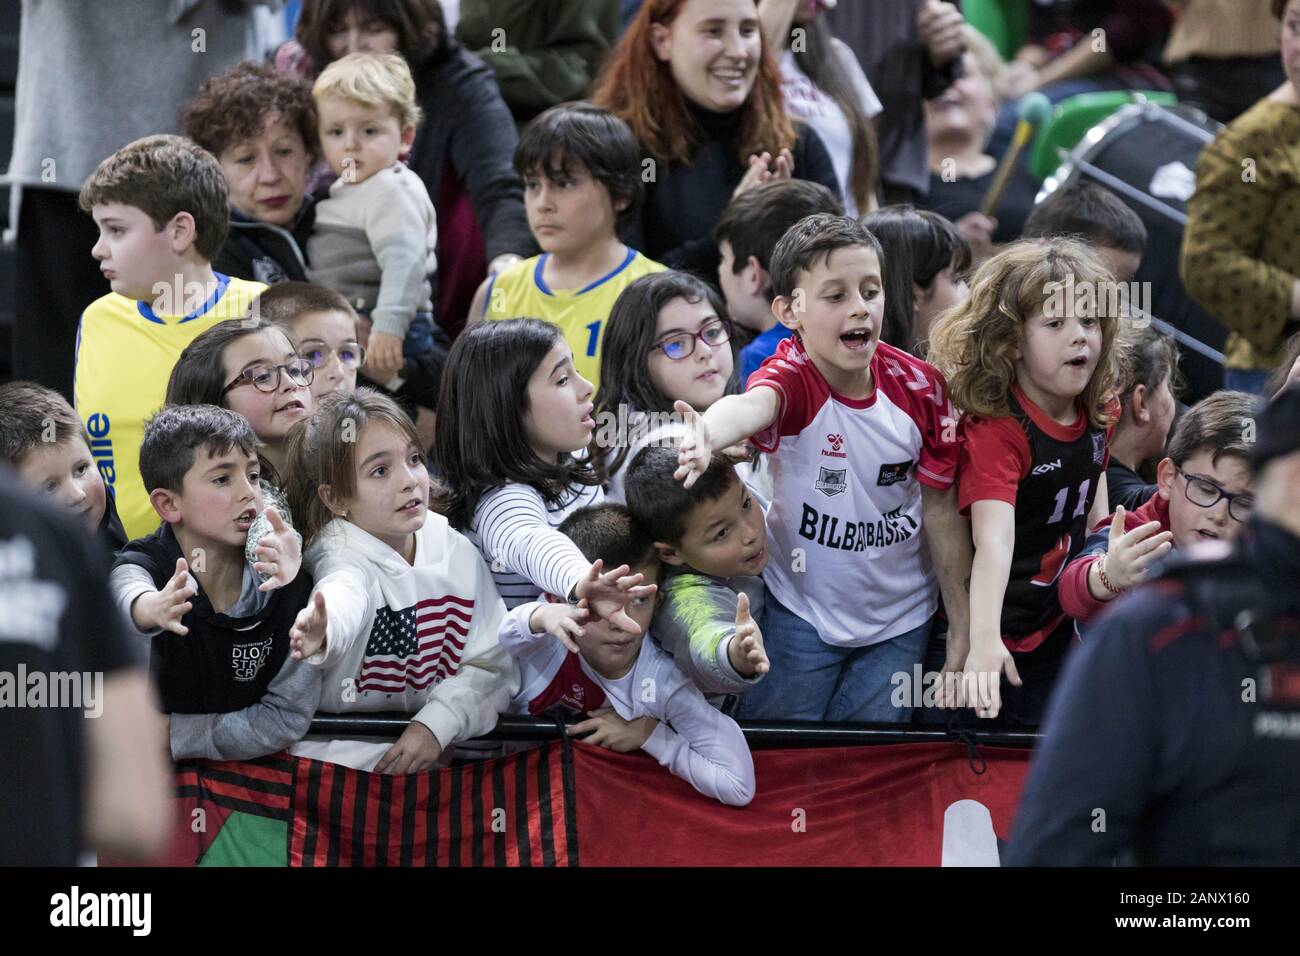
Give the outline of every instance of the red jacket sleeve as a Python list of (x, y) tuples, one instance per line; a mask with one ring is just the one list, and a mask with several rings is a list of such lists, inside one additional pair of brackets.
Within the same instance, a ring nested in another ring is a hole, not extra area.
[[(1109, 603), (1094, 598), (1088, 586), (1088, 574), (1092, 564), (1101, 558), (1108, 550), (1110, 527), (1115, 516), (1111, 514), (1104, 517), (1092, 531), (1085, 543), (1084, 552), (1068, 564), (1058, 583), (1058, 598), (1062, 609), (1067, 616), (1077, 621), (1086, 623), (1103, 609)], [(1124, 516), (1126, 532), (1144, 523), (1146, 519), (1136, 511), (1126, 511)]]

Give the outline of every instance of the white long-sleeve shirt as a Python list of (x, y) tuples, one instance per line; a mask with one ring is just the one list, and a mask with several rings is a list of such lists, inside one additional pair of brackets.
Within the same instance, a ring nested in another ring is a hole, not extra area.
[[(325, 646), (307, 661), (324, 669), (319, 710), (334, 713), (405, 710), (434, 734), (443, 749), (490, 731), (518, 688), (518, 668), (496, 639), (505, 610), (485, 564), (468, 540), (450, 527), (442, 516), (430, 512), (417, 534), (413, 564), (408, 565), (398, 552), (348, 521), (334, 519), (309, 546), (304, 558), (325, 598), (327, 621)], [(392, 742), (306, 738), (292, 752), (370, 771)]]
[(491, 567), (492, 575), (507, 609), (535, 600), (544, 592), (567, 596), (591, 568), (591, 564), (574, 543), (556, 529), (574, 510), (603, 503), (604, 495), (599, 486), (574, 486), (561, 504), (549, 510), (540, 492), (531, 486), (519, 483), (509, 483), (484, 495), (476, 508), (472, 527), (468, 534)]
[(504, 617), (499, 637), (502, 646), (519, 661), (520, 685), (509, 706), (513, 713), (536, 713), (558, 703), (583, 712), (608, 704), (624, 721), (649, 716), (660, 722), (642, 748), (672, 773), (689, 782), (698, 792), (732, 806), (747, 806), (756, 791), (753, 761), (745, 737), (734, 720), (710, 706), (700, 690), (684, 676), (673, 660), (646, 634), (633, 667), (624, 677), (614, 680), (599, 675), (580, 655), (571, 653), (552, 635), (530, 632), (528, 622), (538, 603), (529, 603), (515, 608)]

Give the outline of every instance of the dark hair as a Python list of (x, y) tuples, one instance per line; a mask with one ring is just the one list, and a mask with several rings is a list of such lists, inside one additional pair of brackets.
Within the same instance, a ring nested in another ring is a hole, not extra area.
[(277, 113), (286, 126), (300, 134), (307, 156), (314, 160), (320, 153), (316, 111), (309, 84), (301, 77), (279, 71), (269, 64), (244, 61), (206, 80), (195, 94), (184, 105), (181, 116), (181, 125), (185, 134), (219, 159), (222, 153), (242, 142), (260, 136), (267, 118)]
[[(90, 440), (82, 421), (64, 397), (53, 390), (29, 381), (14, 381), (0, 385), (0, 459), (17, 468), (32, 450), (52, 444), (63, 444), (79, 436), (90, 448)], [(53, 425), (52, 442), (46, 438)]]
[(1148, 239), (1146, 227), (1138, 215), (1110, 190), (1091, 182), (1077, 182), (1057, 190), (1035, 207), (1025, 222), (1022, 238), (1049, 238), (1075, 235), (1092, 246), (1111, 248), (1138, 255), (1144, 254)]
[(599, 482), (588, 464), (580, 464), (569, 456), (557, 463), (544, 461), (532, 450), (522, 421), (528, 407), (528, 382), (551, 349), (565, 338), (556, 326), (538, 319), (518, 318), (483, 323), (461, 333), (450, 351), (440, 386), (434, 457), (441, 474), (434, 495), (438, 508), (458, 530), (471, 527), (478, 503), (487, 492), (513, 481), (535, 487), (549, 507), (560, 506), (573, 484), (593, 485)]
[(270, 325), (288, 327), (302, 315), (315, 312), (340, 312), (357, 323), (357, 314), (348, 300), (335, 290), (312, 283), (296, 281), (286, 281), (270, 286), (261, 293), (250, 308), (250, 313)]
[(884, 251), (881, 266), (885, 301), (881, 341), (910, 352), (916, 347), (914, 285), (928, 291), (939, 273), (952, 266), (959, 274), (970, 268), (971, 248), (954, 224), (940, 214), (906, 205), (891, 205), (872, 212), (863, 218), (863, 224), (879, 241)]
[(1251, 424), (1261, 413), (1265, 404), (1262, 398), (1245, 392), (1223, 390), (1214, 393), (1191, 407), (1180, 417), (1171, 434), (1167, 449), (1167, 456), (1180, 468), (1191, 456), (1204, 451), (1209, 452), (1215, 465), (1224, 454), (1249, 459), (1252, 445), (1244, 439)]
[(652, 540), (633, 518), (627, 507), (614, 503), (605, 503), (599, 505), (580, 508), (565, 518), (557, 529), (572, 541), (588, 561), (602, 560), (606, 569), (627, 565), (632, 570), (657, 561), (657, 554)]
[[(844, 207), (838, 198), (824, 185), (807, 180), (790, 179), (774, 181), (746, 191), (729, 202), (714, 229), (713, 236), (715, 243), (729, 242), (733, 255), (733, 273), (738, 274), (744, 270), (752, 255), (764, 270), (770, 272), (771, 257), (778, 242), (796, 223), (810, 215), (825, 213), (840, 216), (844, 215)], [(771, 300), (770, 286), (764, 291)]]
[(224, 350), (233, 342), (244, 337), (273, 329), (284, 335), (292, 351), (296, 351), (296, 344), (291, 333), (283, 327), (258, 319), (245, 318), (224, 320), (204, 331), (183, 349), (172, 369), (167, 385), (165, 401), (167, 405), (196, 405), (207, 404), (224, 406), (225, 399), (222, 393), (228, 383), (223, 363)]
[(210, 262), (223, 247), (229, 228), (228, 190), (226, 180), (217, 160), (212, 154), (188, 139), (172, 135), (154, 135), (135, 140), (102, 161), (82, 186), (78, 199), (82, 211), (92, 213), (95, 206), (118, 203), (138, 208), (150, 218), (157, 233), (178, 213), (188, 212), (195, 220), (196, 234), (194, 248), (202, 258)]
[(1285, 13), (1289, 0), (1272, 0), (1271, 5), (1271, 12), (1275, 19), (1281, 20)]
[(365, 22), (376, 20), (391, 26), (397, 34), (397, 49), (413, 71), (428, 59), (442, 56), (454, 46), (455, 41), (447, 29), (443, 10), (438, 0), (303, 0), (294, 36), (311, 59), (314, 71), (319, 72), (334, 59), (328, 51), (327, 40), (329, 35), (348, 14), (355, 10), (359, 21)]
[(159, 488), (180, 492), (185, 476), (194, 464), (196, 452), (201, 448), (213, 456), (226, 454), (232, 447), (237, 447), (249, 457), (256, 457), (258, 440), (251, 427), (243, 417), (229, 410), (209, 404), (166, 406), (145, 422), (139, 457), (140, 472), (146, 491), (151, 492)]
[(417, 447), (422, 447), (421, 439), (409, 417), (393, 399), (371, 388), (362, 387), (349, 392), (335, 392), (323, 398), (311, 417), (294, 425), (289, 434), (286, 457), (289, 474), (286, 495), (297, 528), (307, 545), (334, 517), (317, 490), (328, 485), (335, 500), (351, 499), (357, 492), (356, 457), (363, 428), (373, 422), (386, 424), (405, 436)]
[(680, 546), (695, 510), (701, 503), (715, 501), (727, 493), (740, 479), (730, 458), (720, 452), (714, 452), (707, 468), (690, 489), (673, 476), (678, 466), (678, 450), (674, 447), (653, 446), (640, 450), (629, 465), (624, 484), (626, 501), (631, 513), (652, 539), (674, 547)]
[[(617, 420), (620, 404), (639, 414), (672, 412), (674, 402), (656, 387), (649, 374), (648, 359), (655, 340), (659, 313), (673, 300), (680, 298), (691, 304), (706, 302), (719, 317), (729, 322), (724, 302), (715, 287), (688, 273), (666, 270), (641, 277), (628, 285), (615, 301), (606, 324), (601, 348), (600, 385), (594, 399), (594, 415), (598, 422), (608, 421), (611, 414)], [(619, 470), (629, 453), (630, 445), (614, 446), (596, 443), (599, 430), (593, 437), (592, 459), (603, 480)], [(733, 355), (733, 376), (727, 387), (728, 394), (738, 390), (736, 343), (732, 337), (729, 345)]]
[(881, 261), (882, 269), (884, 256), (879, 241), (856, 219), (817, 213), (800, 221), (787, 232), (778, 243), (772, 255), (771, 279), (774, 297), (789, 297), (793, 295), (801, 272), (808, 269), (819, 258), (827, 260), (836, 249), (854, 246), (864, 247), (874, 252)]
[(641, 177), (641, 152), (629, 126), (615, 115), (588, 102), (573, 102), (554, 106), (534, 118), (522, 131), (513, 159), (515, 170), (522, 179), (539, 172), (552, 181), (570, 174), (570, 164), (581, 165), (607, 190), (612, 204), (625, 199), (628, 207), (617, 214), (617, 229), (621, 233), (637, 221), (645, 187)]
[(794, 30), (803, 30), (806, 40), (802, 49), (792, 53), (797, 66), (820, 89), (840, 106), (851, 135), (852, 161), (849, 174), (849, 187), (858, 210), (864, 213), (869, 207), (877, 186), (880, 153), (874, 126), (864, 111), (861, 98), (843, 58), (855, 56), (846, 46), (837, 46), (830, 27), (824, 16), (818, 16), (809, 23), (793, 26)]
[(1123, 409), (1128, 409), (1131, 404), (1133, 390), (1140, 385), (1144, 385), (1149, 393), (1168, 378), (1172, 392), (1176, 395), (1181, 385), (1178, 369), (1180, 354), (1173, 337), (1161, 332), (1150, 321), (1140, 325), (1129, 321), (1122, 323), (1116, 345), (1118, 376), (1116, 384), (1118, 397)]

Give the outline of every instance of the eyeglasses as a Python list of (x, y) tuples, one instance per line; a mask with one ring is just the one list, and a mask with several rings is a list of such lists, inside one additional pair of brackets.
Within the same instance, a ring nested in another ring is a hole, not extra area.
[(1244, 523), (1250, 519), (1254, 503), (1254, 496), (1242, 493), (1232, 494), (1228, 493), (1217, 484), (1206, 477), (1184, 472), (1176, 468), (1177, 473), (1186, 479), (1185, 494), (1188, 500), (1199, 507), (1210, 508), (1214, 506), (1222, 499), (1227, 499), (1229, 516), (1234, 520)]
[(654, 344), (653, 349), (660, 349), (672, 362), (686, 359), (694, 352), (697, 340), (708, 346), (715, 347), (729, 341), (731, 329), (725, 320), (718, 318), (709, 322), (696, 333), (683, 332), (668, 337)]
[(299, 351), (303, 358), (315, 369), (321, 369), (336, 355), (344, 370), (355, 370), (364, 364), (366, 352), (364, 347), (354, 342), (346, 343), (337, 349), (328, 347), (322, 342), (318, 344), (311, 342), (300, 346)]
[(221, 394), (223, 396), (233, 389), (250, 384), (259, 391), (267, 393), (275, 392), (280, 386), (282, 372), (287, 373), (293, 382), (301, 386), (311, 385), (313, 375), (313, 369), (310, 363), (302, 358), (287, 363), (273, 366), (269, 365), (258, 365), (244, 369), (233, 381), (226, 385)]

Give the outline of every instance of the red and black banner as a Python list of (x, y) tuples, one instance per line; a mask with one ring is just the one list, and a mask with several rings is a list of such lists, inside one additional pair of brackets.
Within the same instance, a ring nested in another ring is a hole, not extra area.
[(746, 808), (731, 808), (704, 797), (644, 754), (624, 755), (564, 739), (507, 757), (428, 773), (397, 776), (359, 772), (346, 767), (282, 754), (252, 762), (197, 762), (178, 769), (177, 840), (164, 865), (404, 866), (998, 866), (1028, 763), (1027, 750), (986, 748), (974, 755), (961, 742), (756, 751), (757, 798)]

